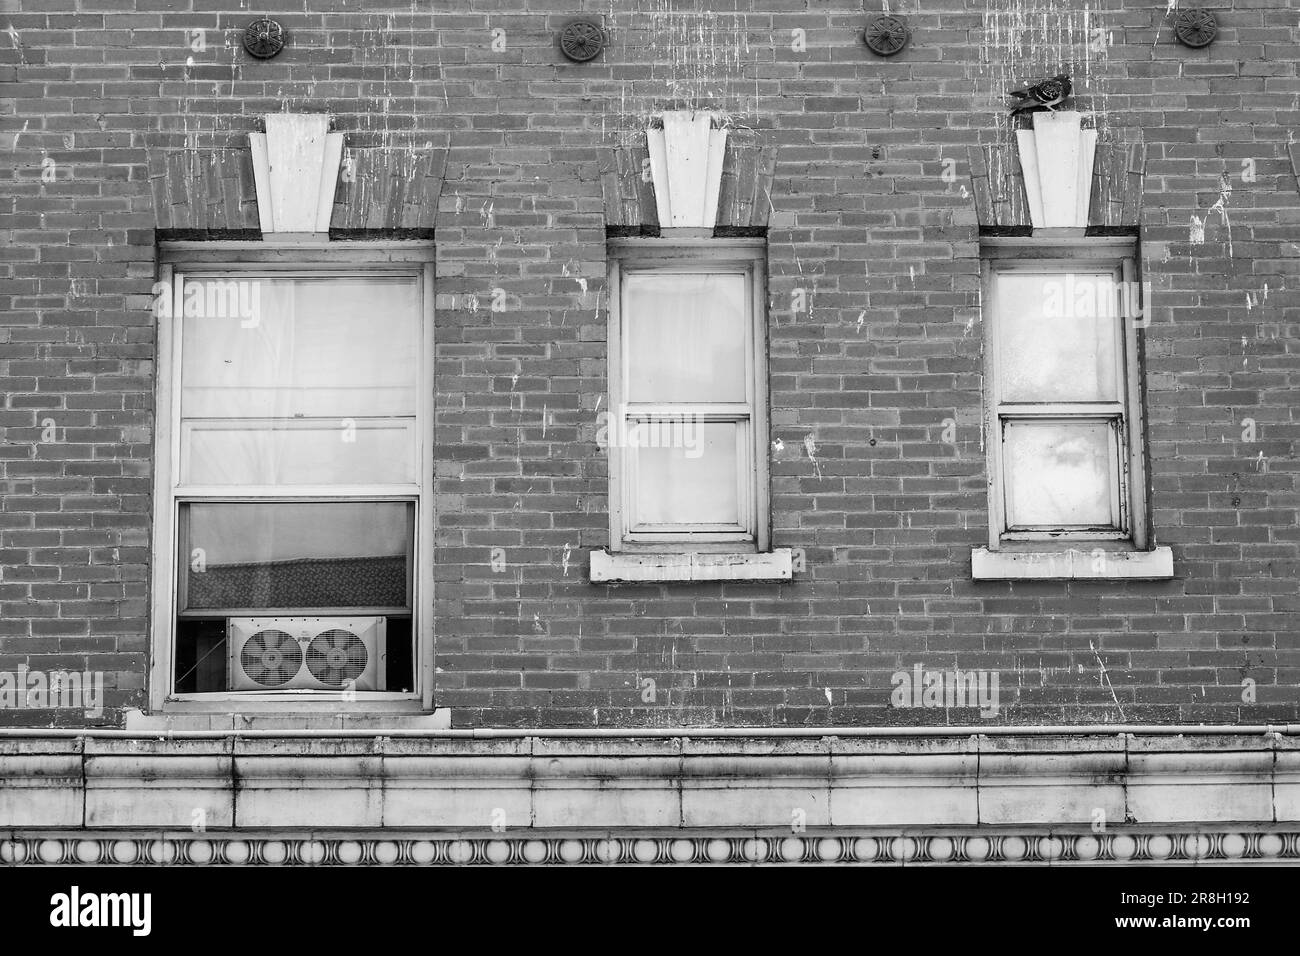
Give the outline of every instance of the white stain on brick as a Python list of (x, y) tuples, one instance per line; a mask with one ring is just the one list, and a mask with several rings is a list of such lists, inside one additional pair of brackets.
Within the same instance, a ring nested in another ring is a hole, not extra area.
[(28, 65), (24, 48), (19, 31), (11, 23), (7, 25), (7, 33), (14, 48), (18, 53), (21, 65)]
[(1227, 254), (1230, 259), (1233, 255), (1233, 247), (1231, 233), (1231, 224), (1227, 210), (1228, 200), (1232, 191), (1231, 178), (1225, 173), (1220, 174), (1219, 198), (1208, 212), (1218, 212), (1227, 234)]
[(813, 464), (815, 476), (821, 478), (821, 473), (820, 465), (816, 455), (817, 447), (813, 434), (809, 434), (804, 437), (803, 443), (808, 457)]
[(978, 38), (979, 68), (984, 78), (976, 97), (987, 102), (998, 125), (998, 138), (1009, 142), (1016, 122), (1005, 107), (1007, 91), (1061, 72), (1071, 75), (1076, 97), (1086, 93), (1087, 99), (1081, 109), (1100, 130), (1107, 112), (1109, 72), (1102, 68), (1109, 55), (1109, 43), (1097, 44), (1096, 39), (1116, 13), (1095, 0), (989, 0), (983, 13), (983, 32)]
[(1091, 640), (1089, 640), (1089, 646), (1097, 661), (1099, 669), (1099, 684), (1103, 684), (1110, 691), (1121, 720), (1124, 720), (1124, 712), (1112, 685), (1105, 665)]

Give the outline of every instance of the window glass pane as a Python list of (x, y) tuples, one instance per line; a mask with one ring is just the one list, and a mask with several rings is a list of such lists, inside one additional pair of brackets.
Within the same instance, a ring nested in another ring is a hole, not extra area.
[(997, 275), (1000, 396), (1002, 402), (1116, 401), (1120, 399), (1117, 371), (1119, 330), (1118, 289), (1112, 273), (1001, 273)]
[[(737, 484), (737, 422), (694, 424), (684, 430), (685, 441), (668, 443), (655, 440), (654, 425), (639, 423), (629, 428), (629, 441), (636, 449), (635, 512), (632, 525), (740, 524)], [(660, 430), (659, 435), (673, 433)]]
[(186, 281), (183, 302), (181, 412), (183, 423), (222, 427), (183, 428), (182, 483), (379, 483), (413, 481), (419, 344), (419, 285), (414, 277), (337, 277), (291, 278), (241, 277)]
[(377, 484), (397, 481), (416, 482), (413, 419), (384, 420), (344, 419), (340, 422), (250, 422), (187, 428), (182, 443), (181, 478), (182, 484), (227, 485)]
[(183, 579), (183, 610), (200, 608), (301, 609), (341, 607), (409, 607), (408, 566), (412, 548), (413, 506), (405, 502), (262, 502), (254, 503), (192, 503), (182, 505), (182, 525), (188, 529), (178, 561)]
[(181, 411), (184, 418), (401, 416), (415, 414), (418, 346), (418, 283), (413, 277), (344, 277), (288, 278), (245, 277), (185, 281)]
[(1065, 527), (1109, 528), (1115, 525), (1112, 503), (1118, 478), (1112, 453), (1115, 441), (1113, 425), (1106, 422), (1036, 422), (1017, 421), (1004, 423), (1004, 434), (1008, 521), (1010, 528)]
[(623, 276), (624, 346), (628, 360), (627, 401), (639, 402), (746, 402), (746, 304), (748, 281), (744, 274), (628, 273)]

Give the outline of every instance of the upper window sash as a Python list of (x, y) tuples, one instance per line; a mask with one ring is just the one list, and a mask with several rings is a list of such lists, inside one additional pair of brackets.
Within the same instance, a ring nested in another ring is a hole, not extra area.
[[(989, 290), (997, 331), (998, 374), (995, 384), (998, 405), (1106, 403), (1122, 407), (1127, 370), (1124, 337), (1123, 269), (1118, 265), (1108, 268), (1061, 260), (1038, 261), (994, 264)], [(1045, 321), (1054, 323), (1051, 336), (1036, 336), (1034, 326)]]
[[(176, 491), (194, 495), (224, 493), (236, 488), (249, 495), (302, 494), (401, 490), (419, 492), (420, 418), (425, 282), (422, 268), (408, 266), (374, 270), (304, 269), (255, 269), (242, 262), (239, 269), (198, 269), (173, 273), (171, 418), (175, 428), (170, 471)], [(367, 310), (364, 321), (356, 319), (357, 309), (333, 319), (327, 309), (341, 297)], [(219, 314), (211, 314), (211, 305), (228, 306)]]

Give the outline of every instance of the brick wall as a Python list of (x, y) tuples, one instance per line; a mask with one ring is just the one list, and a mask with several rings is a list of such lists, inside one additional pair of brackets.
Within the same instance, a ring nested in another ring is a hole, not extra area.
[[(881, 60), (862, 46), (860, 4), (758, 0), (463, 0), (454, 4), (314, 1), (267, 10), (290, 30), (291, 46), (274, 61), (256, 62), (239, 49), (239, 30), (258, 13), (212, 0), (0, 0), (0, 136), (13, 158), (0, 172), (0, 393), (0, 667), (105, 671), (109, 723), (144, 700), (148, 645), (155, 229), (150, 150), (239, 148), (267, 110), (329, 111), (351, 146), (448, 150), (436, 226), (437, 699), (461, 726), (980, 723), (975, 710), (891, 709), (891, 674), (914, 667), (992, 670), (1000, 676), (1001, 722), (1262, 722), (1300, 719), (1296, 422), (1300, 304), (1300, 197), (1291, 145), (1300, 123), (1300, 12), (1283, 0), (1219, 3), (1220, 38), (1200, 51), (1175, 44), (1165, 4), (1112, 0), (901, 0), (914, 40), (901, 55)], [(1145, 352), (1155, 540), (1174, 549), (1176, 580), (1151, 583), (972, 583), (969, 549), (987, 542), (977, 235), (968, 148), (1010, 143), (1003, 91), (1062, 69), (1074, 75), (1079, 108), (1093, 112), (1103, 143), (1146, 145), (1142, 264), (1157, 296)], [(634, 143), (654, 110), (696, 106), (720, 110), (777, 155), (769, 234), (773, 544), (802, 549), (806, 566), (789, 585), (682, 584), (614, 589), (586, 582), (586, 552), (607, 546), (606, 463), (594, 437), (606, 387), (602, 151)], [(579, 11), (604, 16), (611, 44), (595, 62), (571, 65), (554, 47), (554, 29)], [(0, 724), (83, 723), (80, 712), (0, 710)]]

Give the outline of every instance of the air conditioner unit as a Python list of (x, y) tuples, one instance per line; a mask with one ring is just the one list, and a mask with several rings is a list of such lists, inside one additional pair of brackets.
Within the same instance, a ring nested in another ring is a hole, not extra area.
[(273, 691), (281, 690), (360, 691), (384, 690), (386, 679), (386, 619), (382, 617), (240, 617), (227, 619), (230, 689)]

